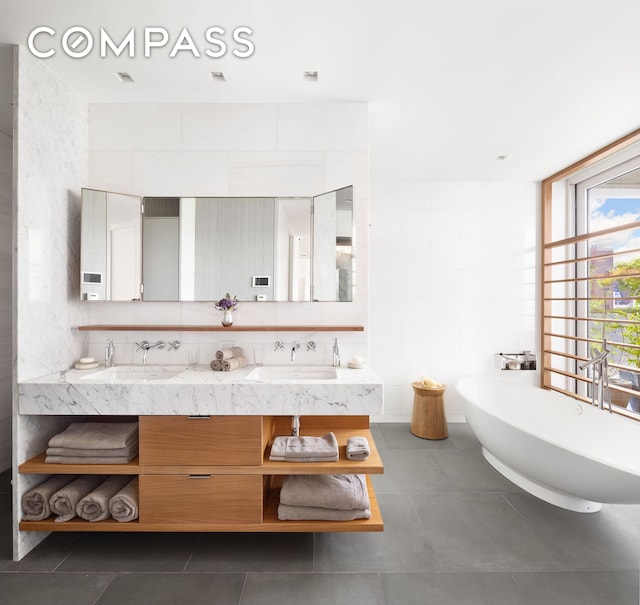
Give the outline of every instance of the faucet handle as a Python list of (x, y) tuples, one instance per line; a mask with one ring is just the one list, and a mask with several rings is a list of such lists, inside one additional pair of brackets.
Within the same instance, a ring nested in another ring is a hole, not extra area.
[(176, 340), (172, 341), (170, 341), (166, 343), (170, 349), (176, 350), (180, 348), (181, 344), (180, 341)]
[(280, 351), (284, 349), (284, 342), (279, 340), (274, 343), (274, 351)]
[(140, 342), (136, 342), (137, 350), (148, 350), (149, 346), (150, 346), (148, 341), (146, 340), (144, 340)]

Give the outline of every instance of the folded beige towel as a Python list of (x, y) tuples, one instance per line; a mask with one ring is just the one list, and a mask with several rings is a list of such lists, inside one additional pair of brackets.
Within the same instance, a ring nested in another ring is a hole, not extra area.
[(130, 477), (121, 475), (112, 475), (104, 481), (95, 489), (81, 499), (76, 506), (76, 511), (77, 515), (86, 520), (91, 522), (95, 522), (103, 520), (109, 517), (110, 513), (109, 508), (109, 500), (116, 494), (130, 481)]
[(21, 505), (23, 513), (22, 520), (29, 521), (38, 521), (43, 520), (51, 515), (51, 511), (49, 503), (51, 496), (64, 486), (76, 479), (77, 475), (54, 475), (44, 481), (25, 493), (21, 499)]
[(137, 453), (133, 453), (128, 456), (115, 456), (111, 457), (93, 456), (45, 456), (45, 463), (62, 464), (126, 464), (130, 462), (134, 459)]
[(346, 446), (346, 457), (351, 460), (362, 461), (366, 460), (370, 454), (370, 447), (367, 438), (362, 436), (355, 436), (348, 439)]
[(212, 370), (217, 371), (222, 371), (222, 361), (220, 360), (215, 359), (211, 361), (210, 366)]
[(138, 500), (139, 480), (136, 476), (116, 494), (109, 500), (109, 510), (113, 518), (119, 522), (128, 522), (138, 518)]
[(337, 439), (332, 431), (322, 437), (302, 436), (303, 437), (281, 436), (276, 437), (273, 442), (270, 453), (270, 460), (282, 460), (294, 462), (300, 462), (337, 461), (339, 457), (339, 453)]
[(239, 356), (228, 359), (222, 360), (222, 371), (229, 371), (243, 367), (247, 365), (248, 361), (246, 357), (242, 356)]
[(49, 502), (51, 510), (54, 514), (58, 515), (55, 520), (57, 522), (64, 522), (76, 517), (76, 506), (80, 500), (98, 486), (105, 478), (103, 475), (81, 475), (52, 495)]
[(289, 475), (285, 477), (280, 493), (280, 503), (287, 505), (344, 510), (369, 509), (370, 505), (365, 475), (343, 474), (332, 474), (330, 475)]
[(112, 457), (137, 455), (138, 451), (138, 444), (136, 443), (128, 447), (109, 449), (101, 449), (95, 448), (85, 449), (75, 448), (53, 447), (47, 448), (46, 453), (49, 456), (63, 456), (84, 457), (88, 456), (95, 457)]
[(85, 422), (83, 423), (73, 423), (64, 431), (56, 435), (49, 440), (48, 446), (83, 449), (111, 449), (129, 446), (138, 441), (138, 422), (119, 423), (109, 422)]
[(232, 348), (222, 349), (217, 351), (215, 355), (216, 359), (221, 361), (235, 357), (239, 357), (243, 355), (243, 351), (241, 347), (230, 347)]
[(350, 510), (339, 510), (324, 508), (291, 506), (283, 504), (279, 504), (278, 509), (278, 519), (283, 521), (290, 520), (319, 520), (342, 521), (348, 521), (358, 519), (368, 519), (372, 516), (369, 509), (359, 510), (360, 509)]

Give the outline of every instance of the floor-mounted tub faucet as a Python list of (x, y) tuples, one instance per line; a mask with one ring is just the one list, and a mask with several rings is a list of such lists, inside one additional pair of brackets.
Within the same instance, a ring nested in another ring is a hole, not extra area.
[(612, 413), (611, 396), (608, 381), (608, 356), (610, 351), (607, 347), (607, 339), (603, 339), (602, 351), (593, 348), (591, 353), (592, 357), (589, 361), (579, 365), (580, 369), (584, 370), (592, 366), (592, 405), (598, 407), (603, 411), (605, 402), (605, 392), (608, 405), (609, 412)]

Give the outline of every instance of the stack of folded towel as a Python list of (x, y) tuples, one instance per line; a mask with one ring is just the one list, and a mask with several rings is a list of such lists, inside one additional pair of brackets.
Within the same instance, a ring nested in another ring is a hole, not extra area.
[(138, 478), (122, 475), (105, 476), (99, 475), (59, 475), (51, 477), (24, 494), (21, 500), (24, 521), (42, 521), (52, 514), (56, 514), (55, 522), (65, 522), (79, 515), (82, 519), (92, 522), (104, 520), (111, 516), (116, 520), (124, 522), (138, 519)]
[(50, 463), (75, 464), (115, 464), (128, 463), (138, 455), (138, 422), (123, 423), (105, 422), (72, 423), (65, 431), (56, 435), (49, 440), (45, 462)]
[(302, 436), (303, 437), (283, 436), (275, 437), (271, 449), (269, 459), (273, 461), (304, 462), (336, 462), (339, 458), (339, 453), (337, 440), (333, 432), (331, 432), (322, 437)]
[(278, 508), (278, 520), (322, 520), (345, 521), (357, 519), (367, 519), (371, 518), (370, 505), (365, 475), (331, 474), (333, 475), (289, 475), (284, 479), (280, 494), (280, 500)]
[(248, 360), (244, 355), (241, 347), (232, 347), (230, 348), (218, 350), (215, 355), (215, 359), (209, 364), (213, 371), (229, 371), (240, 368), (248, 364)]

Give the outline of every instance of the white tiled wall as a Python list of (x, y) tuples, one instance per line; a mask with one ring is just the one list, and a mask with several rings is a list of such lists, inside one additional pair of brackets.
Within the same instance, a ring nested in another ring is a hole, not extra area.
[[(345, 362), (353, 355), (368, 356), (368, 220), (369, 198), (367, 105), (363, 103), (337, 103), (333, 104), (100, 104), (89, 107), (90, 177), (87, 186), (141, 195), (240, 196), (310, 196), (348, 185), (354, 185), (354, 204), (356, 271), (354, 303), (242, 303), (234, 314), (235, 322), (247, 325), (286, 324), (326, 325), (331, 324), (353, 324), (366, 326), (366, 332), (338, 333)], [(235, 342), (250, 351), (257, 345), (265, 348), (267, 362), (285, 361), (290, 353), (272, 351), (275, 340), (305, 343), (311, 339), (318, 344), (315, 353), (307, 352), (304, 345), (297, 358), (313, 364), (331, 360), (332, 333), (233, 333), (229, 336), (218, 333), (200, 334), (192, 332), (170, 334), (112, 333), (96, 332), (87, 334), (85, 354), (102, 359), (105, 338), (114, 337), (120, 363), (139, 361), (134, 342), (141, 339), (178, 339), (184, 344), (179, 351), (151, 351), (150, 356), (165, 362), (185, 362), (189, 348), (200, 348), (202, 361), (209, 360), (221, 342)], [(220, 322), (220, 312), (208, 303), (99, 303), (87, 302), (88, 323), (189, 324), (210, 324)]]
[[(413, 401), (412, 382), (426, 375), (446, 384), (445, 403), (449, 420), (463, 420), (454, 385), (459, 378), (475, 374), (501, 374), (494, 367), (494, 353), (537, 349), (538, 336), (536, 319), (538, 242), (538, 188), (535, 183), (441, 182), (377, 182), (372, 174), (370, 297), (370, 361), (385, 383), (385, 420), (410, 420)], [(538, 373), (520, 372), (516, 379), (534, 383)]]

